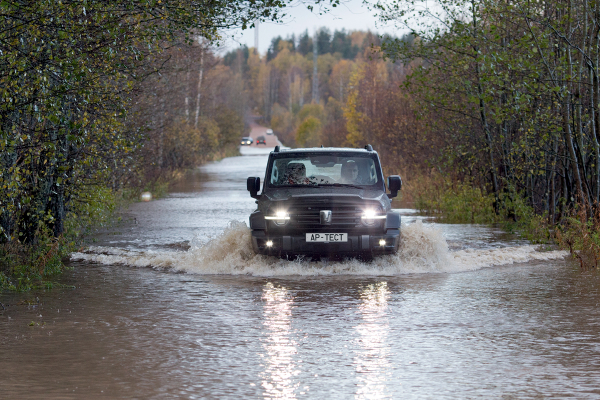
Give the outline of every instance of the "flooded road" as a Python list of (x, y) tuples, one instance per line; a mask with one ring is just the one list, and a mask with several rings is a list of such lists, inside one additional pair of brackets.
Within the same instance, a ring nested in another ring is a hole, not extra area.
[(246, 176), (263, 176), (267, 156), (258, 154), (228, 159), (200, 168), (166, 198), (132, 205), (120, 224), (97, 236), (93, 247), (72, 256), (71, 269), (60, 278), (62, 283), (77, 287), (36, 293), (0, 295), (0, 371), (0, 398), (213, 398), (360, 399), (401, 398), (600, 398), (600, 278), (596, 272), (582, 272), (558, 251), (542, 252), (515, 237), (486, 226), (433, 224), (409, 209), (402, 209), (404, 246), (398, 256), (376, 259), (372, 263), (285, 261), (252, 254), (246, 220), (256, 204), (245, 189)]

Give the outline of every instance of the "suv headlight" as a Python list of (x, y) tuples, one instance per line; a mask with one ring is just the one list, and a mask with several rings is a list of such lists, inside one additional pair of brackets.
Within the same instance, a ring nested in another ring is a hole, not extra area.
[(263, 217), (267, 220), (272, 220), (276, 225), (281, 226), (285, 225), (290, 219), (290, 218), (289, 214), (285, 211), (278, 211), (271, 215), (270, 215)]
[(368, 209), (363, 211), (363, 213), (361, 217), (361, 221), (367, 226), (371, 226), (375, 225), (378, 220), (381, 220), (386, 218), (386, 214), (381, 214), (381, 210)]

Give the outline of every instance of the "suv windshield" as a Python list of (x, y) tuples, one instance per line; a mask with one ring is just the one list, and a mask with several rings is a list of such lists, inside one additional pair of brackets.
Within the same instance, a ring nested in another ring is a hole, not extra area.
[(377, 184), (379, 180), (375, 161), (370, 154), (290, 154), (278, 156), (273, 162), (268, 179), (269, 187), (298, 186), (336, 186), (340, 185), (355, 186), (369, 186)]

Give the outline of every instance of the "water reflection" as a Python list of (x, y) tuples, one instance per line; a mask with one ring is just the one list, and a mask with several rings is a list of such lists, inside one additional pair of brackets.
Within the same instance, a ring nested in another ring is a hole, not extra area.
[(390, 329), (388, 311), (388, 302), (390, 294), (387, 282), (380, 282), (368, 285), (361, 289), (359, 310), (363, 321), (356, 327), (358, 344), (357, 354), (354, 359), (358, 382), (355, 399), (373, 399), (390, 398), (391, 394), (387, 390), (387, 384), (390, 380), (392, 364), (390, 360), (391, 350), (387, 341)]
[(286, 287), (275, 287), (271, 282), (264, 285), (262, 298), (264, 303), (263, 310), (264, 314), (263, 325), (265, 329), (266, 337), (263, 341), (264, 353), (260, 355), (263, 359), (264, 372), (261, 374), (264, 398), (291, 399), (296, 399), (295, 392), (300, 382), (294, 382), (293, 377), (301, 372), (296, 367), (294, 357), (297, 353), (297, 344), (292, 335), (292, 309), (294, 300)]

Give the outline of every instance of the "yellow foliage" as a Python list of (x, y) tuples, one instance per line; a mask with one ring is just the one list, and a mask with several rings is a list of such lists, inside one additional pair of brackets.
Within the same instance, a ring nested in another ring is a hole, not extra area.
[(179, 122), (174, 124), (166, 130), (163, 143), (163, 165), (167, 167), (183, 168), (197, 166), (218, 147), (220, 130), (216, 122), (211, 119), (200, 119), (198, 129), (184, 122)]
[(361, 66), (353, 72), (350, 78), (350, 81), (347, 100), (344, 109), (344, 116), (347, 122), (347, 129), (348, 133), (346, 138), (351, 146), (358, 147), (364, 142), (364, 137), (360, 129), (360, 125), (365, 116), (357, 109), (360, 103), (358, 86), (360, 81), (364, 76), (364, 66)]
[(333, 66), (332, 71), (330, 77), (329, 85), (335, 98), (340, 101), (343, 101), (345, 98), (345, 93), (351, 76), (354, 69), (355, 69), (356, 65), (353, 61), (343, 59), (339, 61)]
[(310, 103), (312, 104), (305, 104), (302, 108), (298, 113), (297, 117), (299, 121), (304, 121), (307, 117), (311, 116), (316, 118), (322, 121), (325, 116), (324, 109), (322, 105), (318, 104)]
[(292, 115), (288, 110), (281, 106), (277, 103), (275, 103), (272, 108), (272, 112), (271, 125), (272, 129), (279, 132), (286, 132), (290, 130), (292, 125)]
[(320, 145), (321, 139), (321, 131), (322, 125), (321, 121), (317, 118), (313, 116), (307, 116), (300, 124), (296, 132), (296, 141), (300, 146), (307, 147), (315, 147)]

